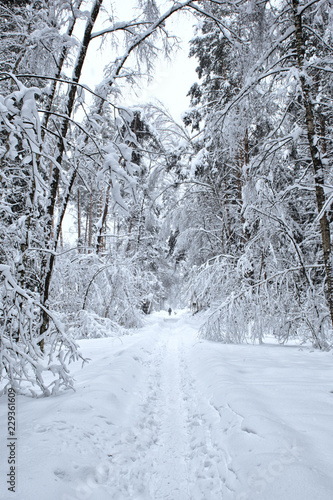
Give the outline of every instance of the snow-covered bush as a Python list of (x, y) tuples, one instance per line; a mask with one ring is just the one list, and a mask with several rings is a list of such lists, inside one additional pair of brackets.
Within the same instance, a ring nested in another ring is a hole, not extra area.
[[(1, 333), (0, 342), (0, 392), (4, 391), (9, 386), (14, 388), (17, 393), (30, 394), (34, 396), (56, 394), (61, 388), (73, 388), (73, 381), (69, 373), (68, 364), (83, 359), (79, 352), (76, 344), (65, 332), (65, 326), (60, 322), (55, 314), (47, 311), (51, 321), (48, 331), (42, 339), (38, 334), (38, 324), (40, 320), (40, 309), (45, 309), (38, 300), (38, 295), (21, 288), (16, 282), (12, 275), (10, 267), (5, 265), (0, 265), (0, 329)], [(41, 347), (41, 340), (44, 340), (44, 348)]]
[(75, 339), (94, 338), (98, 338), (112, 336), (120, 336), (128, 332), (116, 322), (111, 320), (110, 318), (104, 318), (90, 311), (81, 310), (80, 312), (75, 315), (70, 325), (68, 332), (71, 338)]
[[(98, 255), (73, 253), (58, 258), (53, 280), (50, 303), (53, 309), (63, 316), (75, 338), (111, 335), (118, 335), (126, 329), (140, 327), (143, 323), (142, 305), (147, 300), (152, 300), (152, 292), (156, 286), (156, 277), (142, 268), (142, 263), (132, 258), (122, 255), (116, 257), (106, 256), (102, 259)], [(88, 323), (92, 327), (89, 333)]]

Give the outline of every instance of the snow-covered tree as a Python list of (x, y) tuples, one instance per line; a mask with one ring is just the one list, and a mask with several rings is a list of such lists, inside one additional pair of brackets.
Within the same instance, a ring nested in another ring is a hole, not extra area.
[[(213, 313), (204, 330), (206, 335), (228, 340), (240, 340), (250, 331), (251, 336), (260, 340), (264, 331), (271, 329), (280, 338), (287, 338), (289, 334), (308, 334), (316, 346), (324, 347), (330, 342), (331, 288), (330, 196), (329, 192), (330, 174), (326, 166), (330, 152), (328, 146), (329, 129), (324, 126), (331, 120), (327, 105), (330, 94), (330, 65), (327, 61), (331, 35), (329, 16), (323, 12), (330, 12), (330, 4), (303, 2), (293, 6), (283, 3), (273, 7), (269, 4), (245, 2), (236, 8), (213, 7), (211, 18), (203, 19), (198, 35), (192, 42), (191, 53), (199, 59), (198, 74), (202, 82), (191, 87), (192, 108), (185, 117), (185, 123), (201, 131), (201, 147), (195, 159), (195, 176), (204, 182), (216, 185), (221, 202), (211, 212), (217, 218), (203, 229), (220, 237), (220, 244), (195, 272), (191, 287), (204, 303), (214, 304)], [(210, 195), (208, 187), (200, 197), (202, 201)], [(203, 231), (195, 221), (193, 230)], [(224, 231), (229, 236), (227, 247), (225, 243)]]
[[(1, 152), (2, 162), (1, 225), (2, 305), (1, 322), (2, 376), (11, 383), (35, 380), (28, 372), (32, 368), (43, 392), (47, 393), (39, 362), (49, 356), (51, 360), (59, 345), (65, 346), (73, 359), (78, 356), (75, 344), (65, 342), (65, 327), (60, 327), (55, 315), (51, 312), (53, 279), (64, 215), (75, 193), (83, 186), (91, 195), (88, 219), (89, 250), (102, 258), (109, 207), (115, 205), (130, 218), (136, 209), (128, 207), (125, 198), (132, 199), (139, 179), (137, 175), (139, 155), (136, 134), (131, 129), (135, 117), (131, 111), (117, 105), (116, 98), (120, 91), (119, 80), (133, 82), (144, 64), (150, 72), (157, 49), (155, 42), (160, 34), (167, 50), (170, 44), (165, 26), (166, 19), (189, 3), (174, 5), (161, 16), (154, 2), (141, 2), (139, 12), (128, 22), (116, 22), (111, 12), (109, 17), (110, 25), (101, 31), (94, 28), (102, 10), (103, 0), (97, 0), (87, 3), (79, 0), (42, 2), (32, 0), (25, 2), (1, 2), (3, 29), (1, 39), (2, 60), (1, 99)], [(80, 80), (91, 41), (111, 38), (119, 35), (121, 46), (114, 41), (115, 58), (107, 63), (104, 80), (93, 94)], [(107, 134), (103, 135), (107, 112), (111, 107), (114, 111), (113, 122)], [(6, 360), (7, 351), (13, 352), (18, 368), (14, 374)], [(135, 288), (138, 283), (140, 288), (146, 278), (140, 279), (135, 268), (131, 274)], [(79, 123), (76, 112), (79, 106), (85, 110), (86, 118), (83, 123)], [(92, 93), (95, 99), (89, 111), (84, 92)], [(66, 358), (61, 347), (58, 354), (59, 366), (64, 367)], [(69, 381), (59, 367), (59, 377), (66, 385)], [(93, 204), (97, 200), (97, 221), (93, 219)], [(51, 362), (44, 367), (56, 374), (56, 368)], [(141, 213), (138, 241), (142, 238), (141, 230), (143, 218)], [(130, 253), (131, 245), (129, 241), (124, 252)], [(21, 300), (26, 301), (29, 307), (21, 307)], [(22, 355), (30, 349), (33, 357)], [(140, 301), (148, 292), (139, 292)], [(126, 66), (129, 61), (134, 61), (131, 68)], [(102, 265), (108, 265), (107, 259)]]

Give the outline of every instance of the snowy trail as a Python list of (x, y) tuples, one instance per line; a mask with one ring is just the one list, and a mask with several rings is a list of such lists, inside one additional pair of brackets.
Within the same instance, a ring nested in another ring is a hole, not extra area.
[[(333, 380), (332, 354), (281, 346), (221, 345), (197, 339), (197, 319), (186, 315), (175, 318), (157, 316), (150, 318), (145, 328), (131, 336), (81, 341), (83, 353), (92, 359), (84, 370), (75, 369), (76, 392), (63, 394), (56, 398), (34, 400), (18, 397), (19, 460), (18, 493), (8, 494), (1, 483), (0, 498), (20, 500), (185, 500), (331, 500), (333, 496)], [(6, 470), (6, 452), (2, 446), (0, 470)], [(0, 400), (0, 418), (5, 419), (6, 401)]]
[[(117, 484), (117, 494), (119, 498), (137, 498), (136, 494), (143, 498), (148, 499), (163, 498), (173, 500), (184, 500), (192, 498), (189, 489), (189, 480), (188, 459), (190, 451), (189, 435), (192, 427), (198, 425), (190, 418), (193, 412), (189, 407), (189, 398), (187, 389), (184, 384), (184, 371), (181, 344), (182, 338), (170, 329), (171, 322), (167, 320), (160, 325), (159, 339), (149, 357), (144, 363), (149, 367), (149, 374), (136, 395), (137, 403), (131, 413), (131, 417), (127, 422), (121, 438), (117, 444), (114, 454), (113, 463), (119, 465), (113, 471)], [(132, 467), (128, 471), (128, 457), (132, 462)], [(124, 445), (127, 450), (124, 455)]]
[[(113, 463), (118, 466), (112, 470), (117, 483), (117, 498), (142, 498), (147, 499), (184, 500), (198, 498), (210, 500), (221, 498), (223, 486), (226, 482), (227, 473), (235, 474), (228, 466), (228, 457), (225, 451), (217, 446), (217, 442), (213, 440), (213, 426), (219, 424), (219, 419), (214, 408), (201, 396), (195, 381), (190, 375), (186, 355), (194, 340), (192, 335), (182, 334), (170, 320), (166, 320), (160, 331), (161, 336), (150, 356), (151, 360), (144, 362), (150, 369), (148, 378), (137, 395), (138, 406), (127, 423), (113, 455)], [(130, 459), (131, 469), (127, 467)]]
[(149, 354), (148, 360), (144, 361), (140, 360), (149, 370), (148, 376), (139, 389), (134, 399), (135, 403), (130, 413), (130, 417), (123, 428), (121, 438), (116, 444), (113, 455), (113, 472), (117, 493), (117, 498), (137, 498), (137, 494), (142, 498), (171, 498), (175, 500), (189, 498), (183, 494), (187, 487), (187, 477), (185, 460), (186, 448), (184, 427), (185, 423), (184, 409), (182, 405), (178, 358), (178, 342), (175, 342), (175, 337), (168, 339), (163, 335)]

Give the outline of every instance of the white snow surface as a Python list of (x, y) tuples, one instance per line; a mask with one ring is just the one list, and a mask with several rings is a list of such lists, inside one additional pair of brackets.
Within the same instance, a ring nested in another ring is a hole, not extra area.
[(169, 317), (160, 313), (149, 318), (145, 327), (121, 339), (107, 338), (80, 341), (81, 352), (92, 360), (82, 370), (78, 364), (72, 369), (76, 379), (76, 392), (68, 391), (56, 397), (33, 399), (17, 395), (17, 492), (8, 492), (4, 477), (8, 471), (6, 442), (7, 396), (0, 399), (1, 434), (0, 469), (1, 475), (0, 500), (234, 500), (331, 500), (333, 496), (333, 355), (297, 346), (261, 345), (223, 345), (199, 339), (197, 335), (200, 318), (185, 313)]

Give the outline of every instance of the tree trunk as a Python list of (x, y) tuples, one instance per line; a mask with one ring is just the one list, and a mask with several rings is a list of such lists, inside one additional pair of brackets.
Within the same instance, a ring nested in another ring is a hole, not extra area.
[(77, 232), (78, 246), (78, 250), (80, 254), (81, 240), (81, 215), (80, 196), (80, 190), (78, 187), (77, 194)]
[[(301, 14), (298, 14), (299, 0), (292, 0), (293, 9), (297, 54), (297, 61), (300, 74), (299, 78), (301, 84), (302, 94), (305, 111), (305, 118), (308, 142), (314, 171), (315, 189), (318, 213), (321, 212), (325, 202), (324, 181), (324, 168), (320, 150), (316, 138), (314, 113), (309, 85), (304, 74), (304, 45), (305, 47), (303, 32)], [(326, 212), (324, 212), (320, 219), (320, 227), (326, 279), (326, 298), (328, 303), (331, 321), (333, 326), (333, 290), (332, 275), (331, 252), (330, 230), (329, 223)]]
[(90, 253), (92, 244), (92, 207), (93, 193), (92, 188), (91, 186), (91, 190), (89, 202), (89, 207), (87, 223), (88, 233), (87, 237), (88, 243), (88, 253)]
[[(45, 108), (46, 113), (44, 114), (42, 122), (41, 138), (44, 140), (46, 130), (51, 113), (52, 105), (53, 105), (56, 92), (57, 84), (57, 80), (53, 80), (51, 84), (51, 90), (48, 96)], [(68, 55), (69, 49), (67, 46), (63, 46), (57, 66), (57, 71), (55, 77), (56, 79), (60, 79), (63, 67)], [(66, 34), (68, 37), (72, 36), (76, 21), (76, 17), (73, 17), (69, 24)], [(79, 10), (82, 3), (82, 0), (80, 0), (77, 6)]]
[[(77, 87), (75, 83), (79, 82), (83, 66), (87, 53), (92, 31), (100, 10), (103, 0), (95, 0), (94, 4), (85, 28), (83, 39), (81, 46), (75, 65), (72, 78), (73, 84), (69, 86), (65, 113), (66, 117), (63, 121), (60, 130), (60, 137), (57, 146), (57, 157), (56, 159), (57, 165), (61, 166), (65, 149), (66, 138), (70, 122), (70, 118), (73, 112)], [(46, 210), (47, 218), (46, 235), (46, 239), (49, 243), (48, 246), (50, 250), (55, 252), (60, 232), (56, 230), (53, 238), (51, 237), (52, 229), (52, 222), (54, 217), (56, 202), (57, 192), (60, 180), (60, 168), (54, 165), (50, 185), (50, 191), (48, 203)], [(41, 300), (45, 307), (49, 298), (50, 284), (55, 260), (55, 256), (52, 252), (49, 256), (46, 253), (43, 263), (42, 295)], [(45, 333), (49, 324), (49, 317), (43, 310), (40, 331), (40, 336)], [(44, 347), (44, 342), (42, 339), (40, 345), (42, 352)]]
[(109, 201), (110, 183), (108, 183), (107, 189), (105, 197), (104, 207), (103, 209), (102, 218), (98, 232), (97, 238), (96, 253), (99, 254), (103, 247), (103, 238), (102, 234), (104, 229), (106, 225), (107, 214), (108, 214)]

